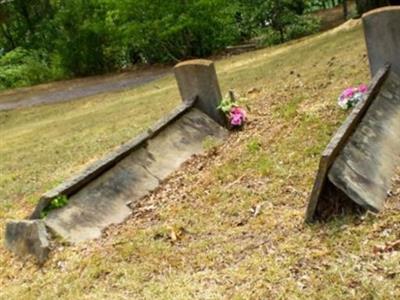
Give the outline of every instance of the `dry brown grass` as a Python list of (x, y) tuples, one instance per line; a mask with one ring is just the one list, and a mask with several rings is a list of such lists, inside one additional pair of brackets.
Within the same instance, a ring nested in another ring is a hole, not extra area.
[[(0, 251), (1, 297), (9, 299), (210, 299), (395, 299), (400, 297), (400, 250), (390, 245), (399, 239), (400, 219), (399, 190), (395, 190), (396, 195), (389, 200), (386, 210), (378, 216), (368, 215), (361, 218), (353, 216), (341, 217), (324, 224), (304, 225), (303, 216), (321, 152), (346, 115), (336, 104), (336, 98), (343, 87), (368, 81), (368, 69), (361, 27), (357, 27), (316, 36), (295, 43), (243, 55), (218, 62), (217, 67), (224, 91), (232, 87), (246, 99), (241, 101), (250, 109), (250, 121), (245, 131), (233, 133), (224, 145), (211, 148), (206, 155), (195, 157), (166, 181), (161, 188), (137, 204), (134, 215), (125, 223), (106, 230), (103, 238), (83, 245), (68, 247), (58, 246), (42, 270), (30, 263), (21, 263), (4, 250)], [(18, 214), (20, 208), (16, 206), (7, 215)], [(63, 148), (70, 153), (76, 152), (76, 148)], [(172, 85), (172, 81), (167, 81), (164, 86)]]

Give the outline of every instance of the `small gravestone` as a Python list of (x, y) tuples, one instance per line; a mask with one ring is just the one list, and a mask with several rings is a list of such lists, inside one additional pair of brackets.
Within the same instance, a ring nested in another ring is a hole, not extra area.
[(182, 62), (175, 66), (174, 70), (178, 85), (182, 100), (187, 101), (194, 97), (198, 98), (194, 106), (207, 115), (222, 126), (226, 126), (226, 118), (222, 111), (217, 108), (221, 101), (222, 97), (214, 64), (212, 61), (200, 59)]

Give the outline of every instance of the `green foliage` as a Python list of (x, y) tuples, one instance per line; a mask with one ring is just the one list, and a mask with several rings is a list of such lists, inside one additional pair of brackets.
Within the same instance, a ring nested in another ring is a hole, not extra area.
[(2, 72), (1, 88), (20, 86), (68, 76), (86, 76), (125, 68), (137, 63), (169, 63), (195, 57), (207, 57), (231, 44), (236, 44), (260, 35), (266, 36), (267, 44), (274, 44), (314, 32), (317, 28), (317, 23), (302, 15), (307, 6), (306, 0), (234, 0), (228, 2), (224, 0), (193, 0), (171, 1), (137, 0), (73, 0), (65, 1), (33, 0), (31, 1), (7, 1), (0, 4), (0, 52), (13, 52), (20, 48), (27, 50), (27, 59), (20, 63), (7, 66), (7, 72)]
[(273, 160), (268, 156), (264, 154), (263, 155), (259, 155), (256, 161), (254, 169), (258, 171), (262, 176), (266, 176), (270, 175), (273, 169), (275, 164)]
[(309, 17), (304, 15), (307, 5), (306, 1), (300, 0), (240, 0), (241, 4), (240, 12), (239, 25), (244, 36), (249, 37), (257, 35), (262, 37), (262, 44), (267, 45), (271, 45), (281, 43), (285, 41), (312, 33), (319, 29), (319, 25), (318, 21)]
[(270, 46), (275, 45), (281, 43), (281, 41), (279, 33), (270, 28), (271, 27), (267, 28), (260, 33), (260, 39), (258, 42), (260, 45), (265, 46)]
[(231, 110), (234, 105), (234, 101), (233, 101), (229, 98), (223, 98), (220, 104), (217, 108), (223, 112), (223, 113), (228, 114)]
[(53, 70), (48, 66), (44, 60), (43, 55), (40, 51), (27, 50), (22, 48), (17, 48), (0, 57), (0, 90), (2, 89), (35, 84), (41, 82), (60, 76), (55, 69)]
[(91, 0), (71, 0), (60, 3), (57, 13), (54, 18), (54, 22), (60, 26), (58, 34), (55, 40), (55, 48), (61, 58), (61, 62), (65, 69), (73, 75), (92, 75), (112, 70), (121, 66), (119, 54), (120, 48), (116, 28), (113, 23), (105, 1)]
[(343, 3), (343, 0), (306, 0), (305, 3), (306, 11), (310, 12), (313, 11), (319, 10), (332, 8), (338, 6), (338, 5)]
[(119, 2), (115, 10), (122, 24), (121, 31), (127, 46), (131, 53), (135, 54), (137, 58), (149, 63), (160, 62), (177, 61), (183, 58), (208, 56), (217, 50), (221, 49), (238, 40), (238, 36), (231, 6), (226, 4), (226, 1), (221, 0), (173, 1), (161, 1), (143, 0), (137, 1), (125, 0)]
[(320, 20), (314, 17), (308, 16), (304, 17), (298, 17), (297, 21), (289, 25), (286, 33), (285, 40), (290, 40), (306, 36), (317, 32), (320, 28)]
[(65, 195), (61, 195), (51, 200), (51, 201), (48, 206), (45, 207), (42, 211), (40, 215), (40, 216), (42, 219), (46, 217), (50, 211), (61, 208), (67, 205), (69, 200)]

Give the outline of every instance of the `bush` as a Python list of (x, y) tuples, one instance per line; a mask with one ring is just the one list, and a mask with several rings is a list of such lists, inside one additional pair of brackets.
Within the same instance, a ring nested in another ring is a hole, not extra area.
[(302, 37), (318, 32), (320, 28), (320, 20), (317, 18), (309, 16), (305, 17), (298, 17), (298, 21), (289, 26), (288, 26), (286, 35), (285, 40), (289, 40)]
[(0, 89), (27, 86), (62, 77), (65, 74), (58, 68), (51, 69), (46, 62), (44, 56), (40, 51), (28, 50), (21, 48), (17, 48), (0, 57)]
[(260, 36), (261, 36), (260, 43), (259, 41), (260, 46), (270, 46), (275, 45), (281, 43), (280, 37), (279, 33), (273, 30), (273, 29), (269, 27), (265, 29), (264, 29)]
[[(294, 39), (302, 37), (318, 32), (320, 28), (320, 20), (317, 18), (309, 16), (296, 16), (296, 21), (289, 25), (287, 27), (284, 34), (284, 41), (288, 41)], [(279, 32), (275, 31), (270, 27), (266, 27), (261, 33), (261, 39), (260, 44), (263, 46), (269, 46), (279, 44), (282, 42)]]

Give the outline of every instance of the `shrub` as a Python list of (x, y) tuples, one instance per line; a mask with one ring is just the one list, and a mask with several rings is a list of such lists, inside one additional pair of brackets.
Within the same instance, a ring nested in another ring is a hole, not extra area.
[(298, 17), (298, 21), (294, 23), (287, 27), (286, 40), (289, 40), (302, 37), (318, 32), (320, 28), (320, 21), (318, 18), (310, 16), (305, 16), (307, 17)]
[(60, 68), (52, 68), (46, 63), (45, 56), (39, 51), (29, 50), (22, 48), (17, 48), (0, 57), (0, 89), (11, 88), (32, 85), (52, 79), (56, 79), (64, 75)]
[(260, 42), (259, 42), (261, 46), (270, 46), (278, 44), (281, 42), (279, 33), (273, 30), (272, 28), (268, 27), (261, 33), (261, 37)]
[[(309, 16), (295, 16), (294, 18), (296, 19), (293, 23), (287, 26), (284, 35), (284, 41), (288, 41), (294, 39), (302, 37), (318, 32), (320, 28), (320, 20), (317, 18)], [(269, 46), (278, 44), (282, 42), (280, 33), (275, 30), (271, 27), (267, 27), (262, 31), (260, 44), (264, 46)]]

